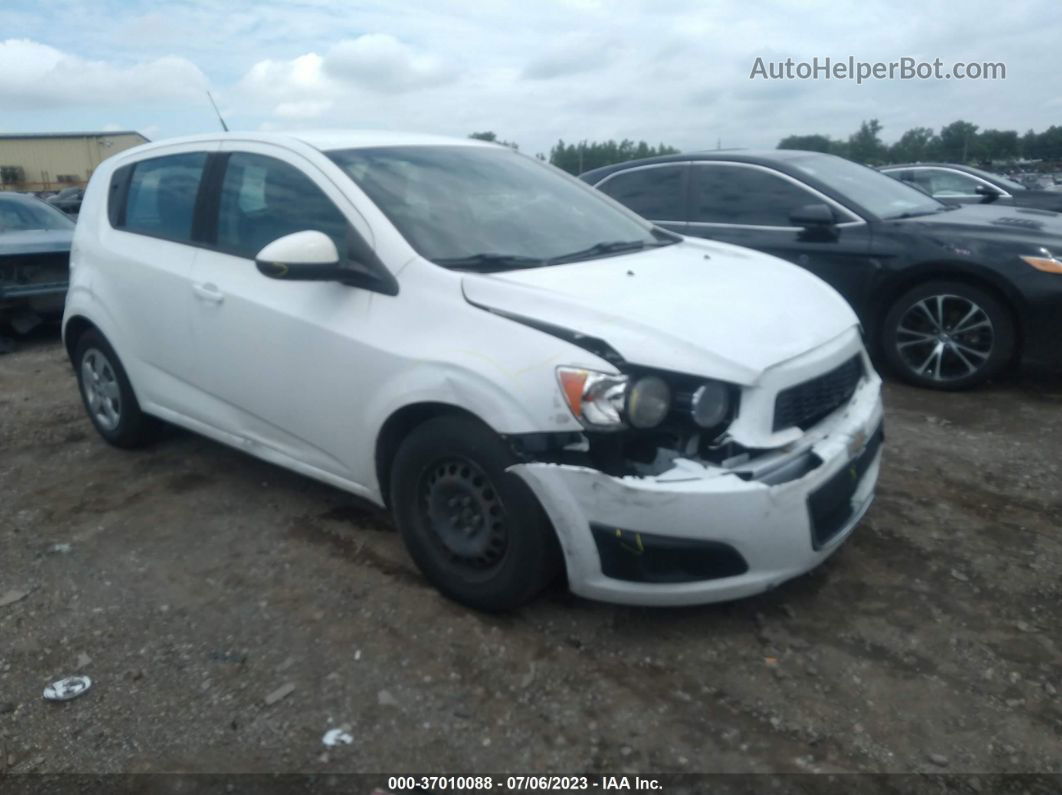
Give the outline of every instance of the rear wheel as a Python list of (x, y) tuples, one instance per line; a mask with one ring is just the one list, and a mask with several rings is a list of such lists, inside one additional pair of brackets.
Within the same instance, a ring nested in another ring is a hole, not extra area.
[(905, 380), (918, 386), (946, 390), (966, 389), (978, 385), (998, 374), (1013, 359), (1016, 343), (1014, 321), (1006, 306), (988, 291), (961, 282), (935, 281), (918, 286), (901, 296), (886, 315), (882, 329), (882, 352), (893, 370)]
[(403, 442), (395, 458), (391, 476), (391, 499), (398, 526), (409, 552), (427, 579), (447, 597), (476, 609), (495, 611), (512, 609), (532, 599), (560, 571), (560, 553), (548, 519), (530, 488), (517, 476), (505, 471), (517, 461), (502, 439), (484, 425), (470, 418), (449, 416), (432, 419), (415, 428)]
[(95, 330), (85, 331), (77, 342), (74, 359), (82, 401), (91, 421), (97, 431), (107, 442), (118, 447), (127, 448), (142, 446), (154, 438), (157, 422), (141, 411), (121, 362), (106, 339)]

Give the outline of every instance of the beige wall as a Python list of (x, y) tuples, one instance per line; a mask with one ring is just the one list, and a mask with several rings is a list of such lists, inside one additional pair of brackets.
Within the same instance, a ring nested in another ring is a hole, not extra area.
[[(135, 133), (109, 135), (103, 134), (90, 136), (52, 137), (0, 138), (0, 166), (21, 166), (25, 173), (25, 182), (19, 185), (3, 185), (4, 188), (29, 191), (52, 190), (72, 184), (84, 184), (102, 161), (114, 154), (146, 142), (147, 138)], [(60, 184), (57, 179), (61, 175), (73, 175), (78, 182)]]

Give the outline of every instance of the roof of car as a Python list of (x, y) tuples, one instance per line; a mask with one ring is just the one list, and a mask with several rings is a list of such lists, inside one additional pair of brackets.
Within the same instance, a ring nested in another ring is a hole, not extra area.
[(33, 194), (11, 191), (0, 191), (0, 199), (11, 199), (28, 203), (46, 203), (44, 202)]
[(581, 174), (580, 178), (590, 182), (597, 181), (614, 172), (638, 166), (677, 162), (721, 160), (733, 162), (760, 163), (782, 163), (811, 156), (824, 157), (835, 157), (824, 153), (803, 150), (755, 149), (727, 149), (686, 152), (618, 163), (598, 168)]
[(975, 174), (979, 176), (998, 177), (1012, 180), (1015, 178), (1004, 174), (997, 173), (986, 168), (961, 164), (942, 162), (915, 162), (913, 163), (889, 164), (879, 167), (879, 170), (887, 170), (907, 168), (921, 168), (926, 167), (954, 169)]
[(971, 167), (960, 164), (937, 162), (915, 162), (913, 163), (889, 164), (879, 167), (880, 170), (921, 167), (928, 167), (951, 168), (965, 170)]
[(318, 130), (279, 132), (239, 131), (219, 132), (159, 140), (146, 146), (138, 147), (138, 151), (175, 144), (235, 140), (282, 144), (298, 141), (322, 151), (389, 146), (430, 146), (453, 145), (480, 146), (499, 146), (501, 145), (476, 139), (452, 137), (428, 134), (379, 130), (324, 129)]

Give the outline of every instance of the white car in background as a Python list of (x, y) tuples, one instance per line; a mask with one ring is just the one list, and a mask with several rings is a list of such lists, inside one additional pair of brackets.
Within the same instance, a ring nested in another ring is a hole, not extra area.
[(848, 535), (872, 500), (882, 440), (880, 382), (865, 353), (855, 315), (833, 290), (801, 269), (767, 255), (725, 244), (687, 240), (655, 227), (580, 181), (505, 147), (476, 141), (381, 133), (333, 132), (283, 135), (230, 133), (155, 143), (122, 152), (98, 167), (87, 189), (75, 238), (63, 332), (90, 419), (107, 442), (128, 447), (146, 442), (155, 418), (171, 422), (391, 508), (413, 560), (444, 594), (476, 609), (508, 609), (529, 600), (563, 569), (574, 593), (610, 601), (664, 605), (727, 600), (767, 590), (820, 564)]

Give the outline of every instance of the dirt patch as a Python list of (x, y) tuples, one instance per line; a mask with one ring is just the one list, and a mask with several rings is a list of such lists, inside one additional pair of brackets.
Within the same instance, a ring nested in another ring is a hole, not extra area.
[[(413, 758), (424, 771), (917, 771), (948, 771), (1062, 771), (1062, 638), (1060, 570), (1062, 563), (1062, 382), (1045, 378), (1017, 380), (969, 394), (937, 394), (888, 385), (887, 446), (877, 502), (849, 542), (818, 570), (763, 596), (731, 604), (673, 610), (636, 609), (587, 602), (557, 589), (512, 616), (478, 616), (443, 599), (419, 577), (387, 515), (342, 493), (181, 431), (168, 434), (149, 450), (125, 453), (102, 444), (83, 415), (70, 368), (58, 343), (45, 338), (0, 361), (0, 591), (29, 590), (0, 613), (0, 772), (165, 770), (264, 771), (409, 770)], [(40, 699), (47, 682), (76, 672), (89, 673), (97, 684), (83, 698), (59, 706)], [(354, 744), (325, 750), (323, 732), (349, 725)], [(290, 682), (292, 694), (268, 706), (265, 696)]]

